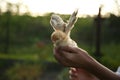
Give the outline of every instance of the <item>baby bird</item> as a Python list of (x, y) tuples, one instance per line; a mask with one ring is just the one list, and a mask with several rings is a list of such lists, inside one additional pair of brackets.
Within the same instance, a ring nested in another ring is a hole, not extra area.
[(65, 23), (60, 16), (59, 16), (55, 14), (54, 13), (51, 17), (50, 23), (54, 30), (54, 31), (51, 36), (51, 39), (55, 47), (56, 46), (73, 46), (77, 47), (77, 43), (73, 40), (70, 38), (70, 33), (72, 29), (73, 28), (76, 21), (77, 21), (77, 17), (76, 16), (78, 12), (78, 10), (75, 10), (71, 16), (70, 17), (68, 23)]

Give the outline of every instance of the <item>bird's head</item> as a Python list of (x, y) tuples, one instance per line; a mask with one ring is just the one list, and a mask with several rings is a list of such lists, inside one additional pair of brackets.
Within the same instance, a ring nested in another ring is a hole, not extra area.
[(66, 36), (67, 35), (63, 32), (59, 30), (55, 31), (54, 31), (51, 36), (51, 39), (54, 44), (55, 44), (63, 40), (65, 40)]

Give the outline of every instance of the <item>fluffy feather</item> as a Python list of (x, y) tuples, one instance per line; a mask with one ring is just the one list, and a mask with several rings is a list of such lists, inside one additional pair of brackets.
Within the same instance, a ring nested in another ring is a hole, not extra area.
[(72, 15), (70, 17), (68, 23), (65, 23), (60, 16), (59, 16), (55, 14), (54, 13), (51, 17), (50, 23), (55, 31), (52, 33), (51, 38), (51, 39), (54, 44), (54, 46), (73, 46), (77, 47), (77, 43), (73, 40), (70, 38), (70, 33), (72, 29), (73, 28), (76, 21), (77, 21), (77, 17), (76, 16), (78, 12), (78, 10), (74, 11)]

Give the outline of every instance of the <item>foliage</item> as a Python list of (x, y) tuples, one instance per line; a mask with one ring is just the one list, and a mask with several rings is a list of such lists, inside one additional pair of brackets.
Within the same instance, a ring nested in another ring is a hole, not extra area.
[(100, 63), (102, 63), (109, 68), (114, 71), (117, 71), (115, 70), (119, 67), (117, 66), (120, 66), (119, 60), (120, 62), (120, 56), (119, 58), (120, 54), (120, 44), (110, 43), (112, 44), (104, 45), (102, 47), (102, 52), (103, 56), (100, 61), (102, 62)]
[(102, 41), (105, 43), (109, 43), (107, 44), (112, 43), (120, 43), (120, 36), (119, 38), (120, 32), (120, 17), (114, 16), (116, 15), (111, 14), (109, 18), (105, 19), (105, 20), (102, 27)]
[(29, 65), (31, 64), (15, 64), (15, 66), (11, 68), (8, 70), (7, 70), (6, 74), (9, 80), (39, 80), (40, 76), (42, 72), (42, 70), (40, 66), (40, 65), (35, 64)]
[(12, 49), (10, 47), (10, 52), (11, 52), (13, 53), (5, 54), (0, 54), (0, 58), (3, 59), (8, 59), (21, 60), (30, 61), (28, 60), (33, 61), (37, 61), (44, 62), (48, 61), (53, 62), (56, 60), (53, 58), (52, 45), (50, 44), (46, 46), (44, 44), (44, 48), (43, 45), (41, 48), (39, 45), (39, 47), (36, 45), (25, 47), (21, 47), (17, 48), (19, 47)]
[(64, 68), (58, 76), (58, 79), (56, 80), (69, 80), (69, 72), (68, 74), (69, 70), (70, 69), (66, 68), (65, 69)]

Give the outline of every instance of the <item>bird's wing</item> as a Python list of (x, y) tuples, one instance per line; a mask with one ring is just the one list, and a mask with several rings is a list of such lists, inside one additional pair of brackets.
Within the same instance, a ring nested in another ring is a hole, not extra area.
[(61, 17), (55, 14), (54, 13), (51, 17), (51, 18), (50, 22), (54, 30), (59, 30), (64, 31), (65, 27), (66, 27), (66, 23), (63, 21)]

